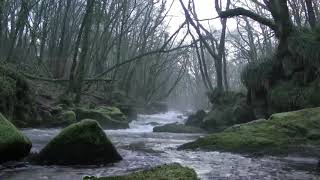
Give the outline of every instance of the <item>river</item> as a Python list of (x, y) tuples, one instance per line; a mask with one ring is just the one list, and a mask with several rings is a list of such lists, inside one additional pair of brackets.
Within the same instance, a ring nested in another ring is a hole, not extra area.
[[(101, 176), (120, 175), (147, 168), (167, 163), (177, 162), (181, 164), (195, 169), (201, 179), (236, 180), (258, 180), (263, 179), (268, 180), (279, 179), (310, 180), (320, 179), (320, 172), (316, 169), (317, 159), (312, 159), (288, 157), (287, 158), (267, 157), (256, 158), (228, 153), (195, 151), (177, 151), (176, 148), (180, 145), (198, 138), (205, 135), (199, 134), (183, 134), (161, 133), (152, 133), (153, 126), (183, 121), (182, 114), (174, 111), (163, 114), (147, 115), (139, 115), (138, 120), (131, 123), (129, 129), (121, 130), (105, 130), (106, 133), (118, 149), (124, 160), (106, 167), (104, 166), (75, 166), (71, 167), (61, 166), (36, 166), (25, 163), (15, 163), (0, 167), (0, 180), (79, 180), (86, 176)], [(30, 138), (33, 144), (32, 152), (37, 152), (42, 148), (56, 135), (62, 130), (60, 129), (26, 129), (22, 132)]]

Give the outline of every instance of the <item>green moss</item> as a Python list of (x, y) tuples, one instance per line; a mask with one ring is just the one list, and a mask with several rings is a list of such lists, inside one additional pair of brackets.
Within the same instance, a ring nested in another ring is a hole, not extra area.
[(206, 130), (216, 132), (216, 131), (220, 131), (235, 124), (243, 123), (251, 121), (256, 118), (254, 118), (254, 116), (252, 108), (246, 104), (244, 97), (242, 100), (237, 99), (233, 104), (227, 105), (222, 105), (218, 106), (213, 110), (208, 113), (203, 120), (201, 127)]
[(209, 131), (219, 131), (224, 129), (234, 124), (233, 120), (232, 107), (224, 106), (226, 107), (218, 107), (215, 109), (209, 112), (205, 118), (203, 120), (201, 127)]
[(316, 146), (320, 146), (320, 140), (317, 132), (319, 131), (320, 125), (320, 108), (315, 108), (313, 109), (306, 109), (298, 111), (276, 114), (272, 115), (268, 120), (260, 120), (231, 127), (220, 133), (213, 134), (207, 137), (199, 139), (194, 142), (188, 143), (180, 147), (180, 149), (198, 149), (196, 148), (211, 150), (218, 150), (243, 153), (266, 154), (287, 154), (291, 152), (300, 153), (304, 153), (299, 151), (301, 147), (305, 147), (309, 145)]
[(249, 89), (255, 90), (268, 89), (268, 85), (277, 80), (281, 78), (282, 72), (282, 66), (280, 62), (275, 58), (264, 58), (257, 62), (248, 64), (243, 70), (241, 74), (241, 79), (243, 84)]
[(220, 106), (231, 106), (238, 102), (239, 100), (240, 99), (245, 97), (245, 95), (239, 92), (227, 91), (221, 91), (218, 89), (216, 89), (212, 92), (208, 93), (208, 94), (210, 101), (213, 105)]
[(46, 120), (48, 122), (42, 122), (45, 123), (41, 126), (52, 127), (65, 127), (72, 124), (77, 122), (76, 117), (76, 115), (74, 111), (63, 111), (63, 109), (60, 113), (60, 109), (56, 108), (58, 109), (53, 110), (55, 111), (59, 114), (54, 115), (54, 117), (52, 117), (50, 121)]
[(320, 106), (320, 97), (319, 92), (320, 88), (318, 80), (305, 85), (300, 85), (292, 81), (285, 81), (287, 82), (283, 82), (277, 83), (279, 84), (274, 87), (273, 87), (269, 94), (270, 100), (270, 105), (273, 111), (278, 112), (282, 112), (296, 110), (304, 108), (310, 108)]
[(173, 163), (175, 164), (164, 165), (153, 168), (139, 172), (134, 173), (126, 176), (108, 177), (101, 178), (89, 177), (85, 177), (84, 180), (198, 180), (196, 172), (192, 169), (185, 167), (184, 167), (177, 163)]
[(190, 126), (187, 126), (179, 124), (173, 123), (174, 124), (169, 124), (162, 126), (155, 127), (153, 128), (153, 132), (161, 132), (178, 133), (205, 133), (205, 131), (199, 128), (194, 127)]
[(125, 122), (127, 121), (127, 117), (123, 114), (119, 108), (110, 106), (101, 106), (97, 108), (96, 107), (96, 111), (98, 111), (102, 113), (107, 115), (116, 120)]
[(48, 164), (67, 164), (103, 164), (115, 162), (121, 160), (121, 157), (116, 150), (100, 126), (95, 120), (90, 120), (88, 119), (71, 125), (66, 128), (53, 139), (49, 143), (45, 148), (41, 150), (41, 151), (36, 159), (37, 162)]
[(0, 83), (1, 81), (0, 90), (0, 97), (10, 96), (14, 96), (16, 92), (16, 81), (13, 79), (9, 77), (5, 76), (0, 76)]
[(106, 107), (102, 106), (104, 107), (99, 107), (95, 109), (91, 109), (79, 108), (76, 109), (77, 120), (79, 121), (83, 119), (94, 119), (98, 121), (104, 128), (111, 129), (118, 129), (127, 128), (129, 127), (129, 123), (126, 116), (117, 108), (115, 107)]
[(0, 105), (0, 110), (5, 116), (9, 118), (14, 125), (21, 127), (26, 127), (31, 124), (36, 124), (36, 108), (35, 104), (34, 95), (29, 86), (27, 80), (14, 70), (4, 66), (0, 66), (0, 100), (1, 98)]
[(31, 147), (31, 141), (26, 137), (12, 124), (0, 113), (0, 163), (11, 160), (17, 160), (26, 156), (29, 154)]
[(317, 28), (313, 30), (305, 29), (301, 29), (292, 34), (289, 38), (288, 41), (289, 46), (288, 47), (289, 52), (291, 53), (292, 59), (296, 64), (300, 64), (300, 65), (312, 67), (313, 66), (319, 66), (320, 54), (319, 50), (320, 48), (320, 27), (317, 27)]
[(188, 126), (193, 126), (200, 127), (201, 124), (205, 116), (207, 115), (205, 111), (204, 110), (200, 110), (196, 112), (196, 113), (189, 116), (185, 124)]

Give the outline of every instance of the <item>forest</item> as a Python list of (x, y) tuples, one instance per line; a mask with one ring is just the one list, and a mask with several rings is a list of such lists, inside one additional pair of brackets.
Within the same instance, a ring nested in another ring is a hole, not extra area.
[(0, 0), (0, 180), (113, 180), (169, 180), (226, 179), (231, 180), (254, 179), (280, 179), (315, 180), (320, 178), (320, 0), (21, 0)]

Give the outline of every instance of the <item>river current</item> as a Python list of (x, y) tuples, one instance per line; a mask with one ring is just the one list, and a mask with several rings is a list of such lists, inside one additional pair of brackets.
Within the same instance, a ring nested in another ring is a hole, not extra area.
[[(0, 180), (80, 180), (85, 176), (108, 176), (121, 175), (140, 170), (168, 163), (177, 162), (185, 166), (195, 169), (198, 175), (201, 179), (208, 180), (214, 179), (221, 180), (275, 180), (281, 179), (285, 180), (289, 179), (296, 180), (320, 180), (320, 173), (316, 166), (318, 161), (314, 159), (291, 157), (284, 158), (270, 157), (253, 158), (235, 154), (218, 152), (188, 151), (181, 151), (175, 150), (178, 146), (196, 139), (205, 135), (201, 134), (184, 134), (162, 133), (153, 133), (152, 130), (154, 126), (177, 122), (183, 122), (182, 113), (171, 111), (165, 114), (143, 115), (139, 115), (137, 120), (132, 122), (129, 129), (121, 130), (106, 130), (105, 132), (117, 148), (124, 160), (118, 163), (107, 166), (75, 166), (71, 167), (61, 166), (36, 166), (25, 163), (11, 163), (4, 166), (0, 166)], [(40, 150), (56, 135), (62, 130), (60, 129), (26, 129), (21, 131), (32, 140), (33, 146), (32, 151), (36, 152)]]

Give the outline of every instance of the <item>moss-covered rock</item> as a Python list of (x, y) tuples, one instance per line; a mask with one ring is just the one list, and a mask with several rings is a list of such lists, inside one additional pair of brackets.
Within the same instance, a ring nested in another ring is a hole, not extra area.
[(13, 124), (19, 127), (29, 127), (33, 125), (38, 123), (36, 116), (36, 108), (35, 103), (34, 94), (29, 85), (26, 79), (18, 73), (11, 69), (7, 67), (0, 66), (0, 100), (1, 98), (0, 105), (0, 112), (4, 113), (5, 116), (8, 117)]
[(158, 126), (153, 128), (153, 132), (160, 132), (177, 133), (205, 133), (205, 131), (199, 128), (190, 126), (182, 125), (183, 124), (172, 123), (174, 124), (169, 124), (162, 126)]
[(32, 146), (31, 141), (26, 137), (11, 123), (0, 113), (0, 163), (2, 163), (8, 161), (12, 161), (21, 159), (28, 155)]
[(204, 117), (206, 116), (206, 112), (204, 110), (200, 110), (198, 111), (194, 114), (190, 115), (186, 121), (186, 123), (185, 124), (189, 126), (193, 126), (200, 127), (202, 122), (203, 122)]
[(126, 115), (129, 122), (130, 122), (137, 119), (138, 115), (137, 113), (137, 109), (132, 105), (126, 104), (120, 104), (116, 106), (118, 108)]
[(118, 108), (127, 116), (129, 121), (132, 121), (137, 119), (137, 112), (136, 105), (137, 107), (137, 102), (126, 94), (126, 93), (122, 91), (116, 90), (109, 94), (109, 99), (112, 105), (116, 106)]
[(74, 111), (68, 110), (67, 111), (63, 111), (55, 115), (50, 119), (52, 120), (47, 120), (47, 122), (44, 122), (43, 126), (48, 127), (65, 127), (77, 122), (76, 115)]
[(117, 108), (115, 107), (110, 107), (102, 106), (95, 109), (93, 109), (77, 108), (75, 111), (77, 116), (77, 120), (79, 121), (83, 119), (93, 119), (98, 121), (103, 128), (110, 129), (122, 129), (129, 128), (129, 123), (126, 116)]
[(240, 96), (239, 99), (234, 99), (236, 100), (231, 103), (227, 104), (222, 104), (215, 106), (215, 108), (206, 115), (203, 120), (200, 127), (206, 130), (216, 132), (216, 131), (220, 131), (235, 124), (246, 123), (244, 122), (249, 122), (255, 119), (254, 115), (253, 110), (250, 106), (246, 104), (245, 99), (244, 97)]
[(314, 147), (320, 147), (320, 141), (319, 131), (320, 127), (320, 108), (315, 108), (313, 109), (306, 109), (298, 111), (284, 113), (274, 114), (267, 120), (258, 120), (244, 124), (236, 125), (225, 130), (223, 132), (210, 135), (204, 138), (201, 138), (193, 142), (182, 145), (179, 149), (194, 149), (217, 150), (243, 153), (266, 154), (271, 154), (286, 155), (292, 153), (313, 156), (319, 156), (320, 154)]
[(198, 180), (198, 178), (196, 172), (192, 169), (185, 167), (184, 167), (177, 163), (173, 163), (173, 164), (164, 165), (153, 168), (139, 172), (124, 176), (110, 177), (97, 178), (93, 177), (85, 177), (84, 180)]
[(64, 129), (45, 146), (35, 158), (35, 162), (42, 164), (72, 165), (81, 165), (104, 164), (113, 163), (121, 160), (121, 157), (96, 120), (86, 120), (82, 120), (81, 122), (73, 124)]

